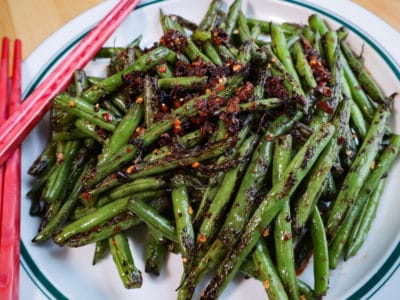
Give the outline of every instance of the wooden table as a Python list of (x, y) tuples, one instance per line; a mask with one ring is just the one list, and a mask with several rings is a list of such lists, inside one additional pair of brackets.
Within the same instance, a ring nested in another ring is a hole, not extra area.
[[(51, 34), (67, 22), (84, 11), (95, 5), (100, 3), (105, 0), (7, 0), (0, 0), (0, 37), (4, 36), (8, 36), (13, 39), (17, 37), (21, 38), (24, 46), (23, 53), (24, 58), (28, 56), (31, 52)], [(398, 17), (400, 10), (400, 0), (355, 0), (353, 1), (365, 7), (383, 19), (395, 28), (400, 31), (400, 20)]]

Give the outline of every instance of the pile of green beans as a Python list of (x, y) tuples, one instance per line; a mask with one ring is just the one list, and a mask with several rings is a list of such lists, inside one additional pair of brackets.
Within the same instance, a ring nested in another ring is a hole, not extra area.
[[(363, 60), (354, 53), (346, 41), (347, 33), (344, 28), (332, 29), (317, 15), (311, 15), (306, 24), (278, 23), (246, 17), (241, 7), (241, 0), (235, 0), (224, 12), (221, 0), (212, 0), (204, 18), (197, 25), (181, 16), (160, 14), (163, 36), (150, 48), (142, 48), (140, 36), (125, 47), (102, 49), (94, 59), (109, 59), (106, 78), (89, 77), (84, 70), (76, 70), (71, 86), (53, 100), (50, 123), (51, 131), (48, 144), (29, 169), (29, 174), (38, 179), (28, 194), (32, 200), (30, 214), (41, 217), (41, 225), (32, 242), (43, 243), (51, 239), (60, 246), (79, 247), (95, 242), (94, 265), (110, 253), (125, 288), (139, 288), (142, 284), (142, 272), (136, 267), (129, 240), (144, 223), (148, 230), (145, 254), (145, 272), (156, 275), (162, 273), (168, 252), (181, 254), (184, 272), (177, 293), (177, 299), (192, 299), (200, 282), (211, 272), (211, 280), (201, 294), (201, 299), (217, 299), (237, 272), (260, 281), (270, 299), (318, 299), (328, 293), (329, 273), (342, 259), (347, 260), (362, 247), (375, 216), (388, 174), (400, 152), (400, 136), (391, 132), (392, 96), (385, 96), (364, 65)], [(314, 260), (313, 287), (298, 278), (312, 255)]]

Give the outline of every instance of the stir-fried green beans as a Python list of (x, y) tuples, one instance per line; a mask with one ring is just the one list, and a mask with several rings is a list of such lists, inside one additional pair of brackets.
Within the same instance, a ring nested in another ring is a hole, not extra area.
[[(161, 37), (151, 46), (141, 45), (142, 36), (137, 37), (125, 47), (106, 47), (98, 52), (95, 58), (107, 63), (107, 74), (104, 78), (88, 76), (85, 70), (76, 70), (70, 88), (55, 97), (52, 104), (49, 141), (27, 172), (37, 180), (28, 193), (32, 200), (31, 214), (41, 217), (40, 228), (32, 242), (39, 243), (52, 239), (59, 246), (74, 247), (95, 244), (93, 264), (111, 255), (122, 283), (127, 288), (139, 288), (145, 279), (133, 258), (130, 247), (146, 246), (143, 252), (144, 272), (157, 276), (164, 272), (169, 251), (182, 257), (183, 270), (176, 296), (181, 300), (196, 298), (198, 286), (204, 286), (200, 299), (217, 299), (238, 272), (257, 279), (270, 299), (318, 299), (328, 293), (329, 271), (356, 254), (364, 242), (375, 217), (388, 175), (400, 152), (400, 137), (390, 130), (393, 96), (387, 95), (346, 41), (348, 31), (330, 27), (319, 15), (313, 14), (302, 24), (250, 18), (240, 0), (234, 0), (226, 9), (222, 0), (213, 0), (198, 25), (182, 16), (160, 11)], [(312, 283), (297, 278), (312, 255), (314, 264)], [(144, 243), (137, 242), (136, 235), (147, 238)], [(206, 286), (203, 281), (211, 272), (211, 280)]]

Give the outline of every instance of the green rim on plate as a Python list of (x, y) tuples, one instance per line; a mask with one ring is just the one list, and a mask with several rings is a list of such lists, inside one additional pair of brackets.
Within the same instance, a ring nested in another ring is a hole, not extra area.
[[(282, 0), (314, 11), (331, 19), (344, 26), (362, 39), (375, 50), (375, 51), (385, 62), (390, 68), (398, 80), (400, 80), (400, 68), (398, 63), (381, 47), (378, 42), (371, 37), (360, 28), (351, 22), (333, 13), (322, 8), (306, 2), (297, 0)], [(398, 243), (392, 252), (371, 278), (347, 299), (359, 299), (363, 297), (369, 298), (378, 292), (400, 267), (400, 243)], [(21, 240), (21, 265), (28, 276), (45, 297), (49, 299), (68, 299), (41, 271), (33, 260), (23, 242)], [(28, 88), (24, 91), (23, 96), (25, 98), (33, 91), (40, 82), (48, 73), (52, 67), (88, 33), (90, 29), (76, 37), (58, 53), (54, 56), (32, 81)], [(154, 0), (138, 6), (137, 9), (165, 1), (166, 0)]]

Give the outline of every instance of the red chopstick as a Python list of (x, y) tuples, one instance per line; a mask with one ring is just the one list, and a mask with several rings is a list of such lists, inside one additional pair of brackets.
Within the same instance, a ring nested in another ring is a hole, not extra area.
[[(21, 193), (20, 189), (21, 183), (21, 154), (19, 146), (11, 155), (4, 166), (3, 190), (0, 195), (2, 202), (1, 214), (0, 241), (0, 299), (7, 300), (18, 299), (19, 289), (19, 268), (20, 246), (20, 203)], [(22, 59), (21, 46), (21, 41), (17, 39), (14, 44), (13, 68), (9, 98), (9, 112), (10, 114), (17, 110), (21, 103), (21, 63)], [(6, 81), (8, 83), (8, 76)]]
[(50, 107), (50, 100), (55, 97), (58, 93), (66, 88), (71, 80), (74, 70), (83, 68), (122, 22), (137, 5), (141, 1), (137, 0), (121, 0), (96, 26), (61, 62), (55, 69), (35, 90), (9, 118), (0, 128), (0, 165), (4, 163), (10, 155), (36, 125)]
[[(9, 38), (2, 38), (2, 47), (0, 65), (0, 126), (6, 121), (8, 114), (8, 81), (9, 59)], [(0, 214), (2, 210), (2, 200), (1, 196), (3, 193), (4, 168), (0, 164)], [(1, 229), (1, 221), (0, 223), (0, 231)], [(1, 234), (0, 236), (0, 243), (1, 241)]]
[(9, 39), (7, 38), (3, 38), (2, 43), (2, 48), (0, 66), (0, 126), (7, 118), (8, 113), (7, 109), (8, 105), (4, 102), (7, 102), (8, 96), (8, 85), (9, 55)]

